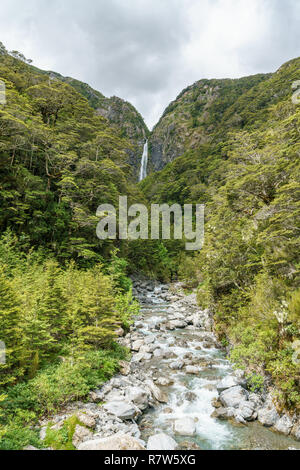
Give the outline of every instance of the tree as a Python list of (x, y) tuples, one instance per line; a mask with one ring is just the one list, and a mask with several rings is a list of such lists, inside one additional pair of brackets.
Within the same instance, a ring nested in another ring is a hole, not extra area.
[(5, 345), (6, 360), (5, 364), (0, 364), (0, 384), (13, 383), (20, 373), (19, 368), (21, 360), (21, 349), (20, 340), (22, 336), (22, 328), (20, 322), (20, 305), (17, 299), (17, 294), (14, 290), (12, 283), (5, 275), (5, 268), (0, 267), (0, 339)]

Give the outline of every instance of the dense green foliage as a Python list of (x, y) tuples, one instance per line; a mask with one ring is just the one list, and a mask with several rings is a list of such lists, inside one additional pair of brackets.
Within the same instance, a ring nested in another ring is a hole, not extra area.
[[(223, 97), (224, 106), (221, 110), (218, 94), (202, 117), (203, 109), (198, 108), (195, 87), (188, 89), (185, 120), (197, 118), (200, 126), (199, 139), (203, 133), (203, 123), (210, 123), (210, 140), (194, 147), (196, 128), (185, 143), (183, 155), (168, 165), (159, 173), (150, 175), (141, 185), (150, 201), (174, 203), (206, 203), (206, 235), (204, 249), (192, 256), (183, 256), (178, 267), (180, 275), (185, 279), (188, 285), (199, 286), (198, 295), (200, 306), (215, 310), (216, 330), (224, 345), (230, 345), (230, 356), (237, 365), (246, 369), (254, 389), (261, 387), (261, 376), (268, 376), (276, 387), (279, 402), (287, 406), (300, 408), (300, 362), (293, 359), (299, 347), (300, 329), (300, 272), (300, 238), (300, 107), (292, 103), (292, 83), (298, 79), (300, 74), (300, 58), (283, 65), (273, 76), (268, 76), (233, 101), (231, 96)], [(179, 98), (166, 112), (162, 121), (182, 109), (182, 97), (187, 96), (187, 90)], [(162, 130), (156, 129), (157, 134)]]
[[(167, 109), (150, 138), (150, 152), (153, 166), (165, 167), (162, 171), (152, 174), (137, 187), (135, 180), (134, 157), (148, 133), (141, 117), (131, 105), (118, 98), (109, 99), (79, 81), (36, 69), (18, 52), (8, 54), (0, 42), (0, 79), (6, 83), (7, 104), (0, 107), (0, 340), (6, 344), (6, 364), (0, 364), (0, 449), (19, 449), (29, 444), (40, 446), (35, 424), (42, 415), (53, 412), (71, 400), (84, 399), (90, 390), (100, 385), (118, 370), (118, 361), (128, 354), (115, 341), (118, 328), (127, 330), (138, 307), (132, 296), (128, 272), (137, 271), (167, 281), (179, 275), (189, 287), (197, 287), (200, 307), (214, 309), (216, 331), (235, 364), (246, 369), (252, 391), (262, 389), (266, 377), (276, 386), (279, 404), (300, 409), (300, 366), (298, 362), (300, 338), (300, 278), (299, 273), (300, 231), (300, 107), (291, 102), (291, 83), (300, 78), (300, 59), (289, 62), (273, 75), (259, 75), (236, 80), (202, 80), (183, 91)], [(120, 195), (127, 195), (130, 203), (206, 203), (206, 237), (204, 249), (197, 253), (185, 253), (183, 241), (173, 240), (99, 241), (96, 236), (96, 209), (101, 203), (118, 205)], [(71, 439), (75, 417), (58, 433), (48, 430), (48, 444), (58, 449), (72, 448)]]
[(125, 264), (117, 258), (107, 268), (98, 265), (86, 270), (78, 269), (73, 261), (62, 270), (55, 260), (35, 252), (23, 256), (18, 249), (18, 240), (11, 235), (5, 235), (0, 242), (0, 335), (6, 346), (6, 363), (0, 365), (1, 388), (6, 396), (2, 397), (0, 422), (4, 436), (0, 447), (7, 448), (18, 446), (32, 439), (33, 434), (24, 425), (31, 423), (43, 414), (52, 412), (69, 401), (85, 397), (90, 389), (95, 388), (112, 376), (118, 370), (118, 359), (124, 359), (127, 353), (115, 343), (117, 330), (121, 327), (128, 328), (133, 315), (138, 312), (138, 304), (132, 299), (130, 283), (123, 287), (121, 281), (126, 278), (124, 274)]
[(27, 235), (23, 242), (38, 246), (43, 245), (54, 252), (60, 260), (71, 258), (84, 262), (100, 260), (100, 254), (105, 253), (105, 246), (97, 241), (95, 234), (97, 220), (95, 216), (97, 208), (101, 203), (111, 203), (117, 205), (119, 194), (126, 194), (130, 197), (137, 197), (130, 168), (127, 164), (126, 152), (132, 145), (118, 134), (115, 127), (111, 127), (105, 119), (97, 115), (85, 99), (70, 86), (43, 74), (33, 73), (31, 66), (8, 55), (1, 55), (0, 60), (0, 79), (6, 83), (7, 97), (7, 105), (0, 108), (0, 127), (1, 131), (0, 150), (1, 154), (0, 169), (0, 230), (4, 231), (10, 227), (20, 235)]

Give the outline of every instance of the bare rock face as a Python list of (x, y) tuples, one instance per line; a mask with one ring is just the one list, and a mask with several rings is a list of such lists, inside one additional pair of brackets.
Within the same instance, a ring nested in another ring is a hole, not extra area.
[(146, 450), (142, 443), (136, 439), (131, 436), (123, 434), (118, 434), (107, 438), (92, 440), (85, 442), (78, 446), (78, 450), (83, 451), (96, 451), (103, 450), (116, 451), (121, 450), (119, 451), (129, 450), (131, 451)]

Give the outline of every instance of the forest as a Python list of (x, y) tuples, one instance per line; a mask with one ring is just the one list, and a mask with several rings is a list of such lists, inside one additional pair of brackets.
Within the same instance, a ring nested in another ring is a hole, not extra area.
[[(0, 339), (6, 345), (6, 362), (0, 365), (0, 449), (22, 449), (29, 443), (42, 448), (35, 425), (42, 416), (54, 412), (68, 402), (86, 397), (89, 391), (110, 378), (119, 370), (119, 361), (129, 357), (129, 351), (118, 345), (116, 338), (128, 330), (140, 306), (133, 296), (130, 275), (138, 274), (165, 282), (181, 279), (187, 291), (196, 288), (199, 307), (214, 312), (215, 332), (233, 363), (246, 371), (254, 390), (259, 390), (267, 382), (273, 386), (279, 407), (300, 411), (300, 362), (293, 359), (300, 348), (300, 138), (300, 108), (293, 100), (292, 84), (300, 78), (300, 59), (291, 60), (275, 73), (229, 81), (200, 81), (183, 91), (167, 109), (150, 135), (140, 115), (121, 109), (120, 119), (110, 120), (97, 112), (97, 107), (104, 98), (76, 80), (66, 80), (58, 74), (49, 74), (34, 67), (18, 52), (9, 53), (0, 42), (0, 79), (6, 87), (6, 106), (0, 106)], [(96, 237), (97, 209), (100, 204), (111, 204), (117, 207), (121, 195), (127, 195), (129, 203), (206, 204), (205, 245), (199, 252), (187, 252), (181, 240), (100, 240)], [(131, 131), (133, 122), (140, 125), (150, 142), (150, 175), (138, 185), (136, 179), (136, 137)], [(117, 109), (121, 102), (114, 98), (113, 106)]]

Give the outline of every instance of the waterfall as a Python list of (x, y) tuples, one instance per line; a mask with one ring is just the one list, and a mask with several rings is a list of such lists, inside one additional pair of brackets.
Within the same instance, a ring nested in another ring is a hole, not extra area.
[(142, 156), (141, 167), (140, 172), (139, 181), (141, 181), (146, 178), (147, 174), (148, 156), (148, 140), (147, 140), (144, 146), (143, 154)]

